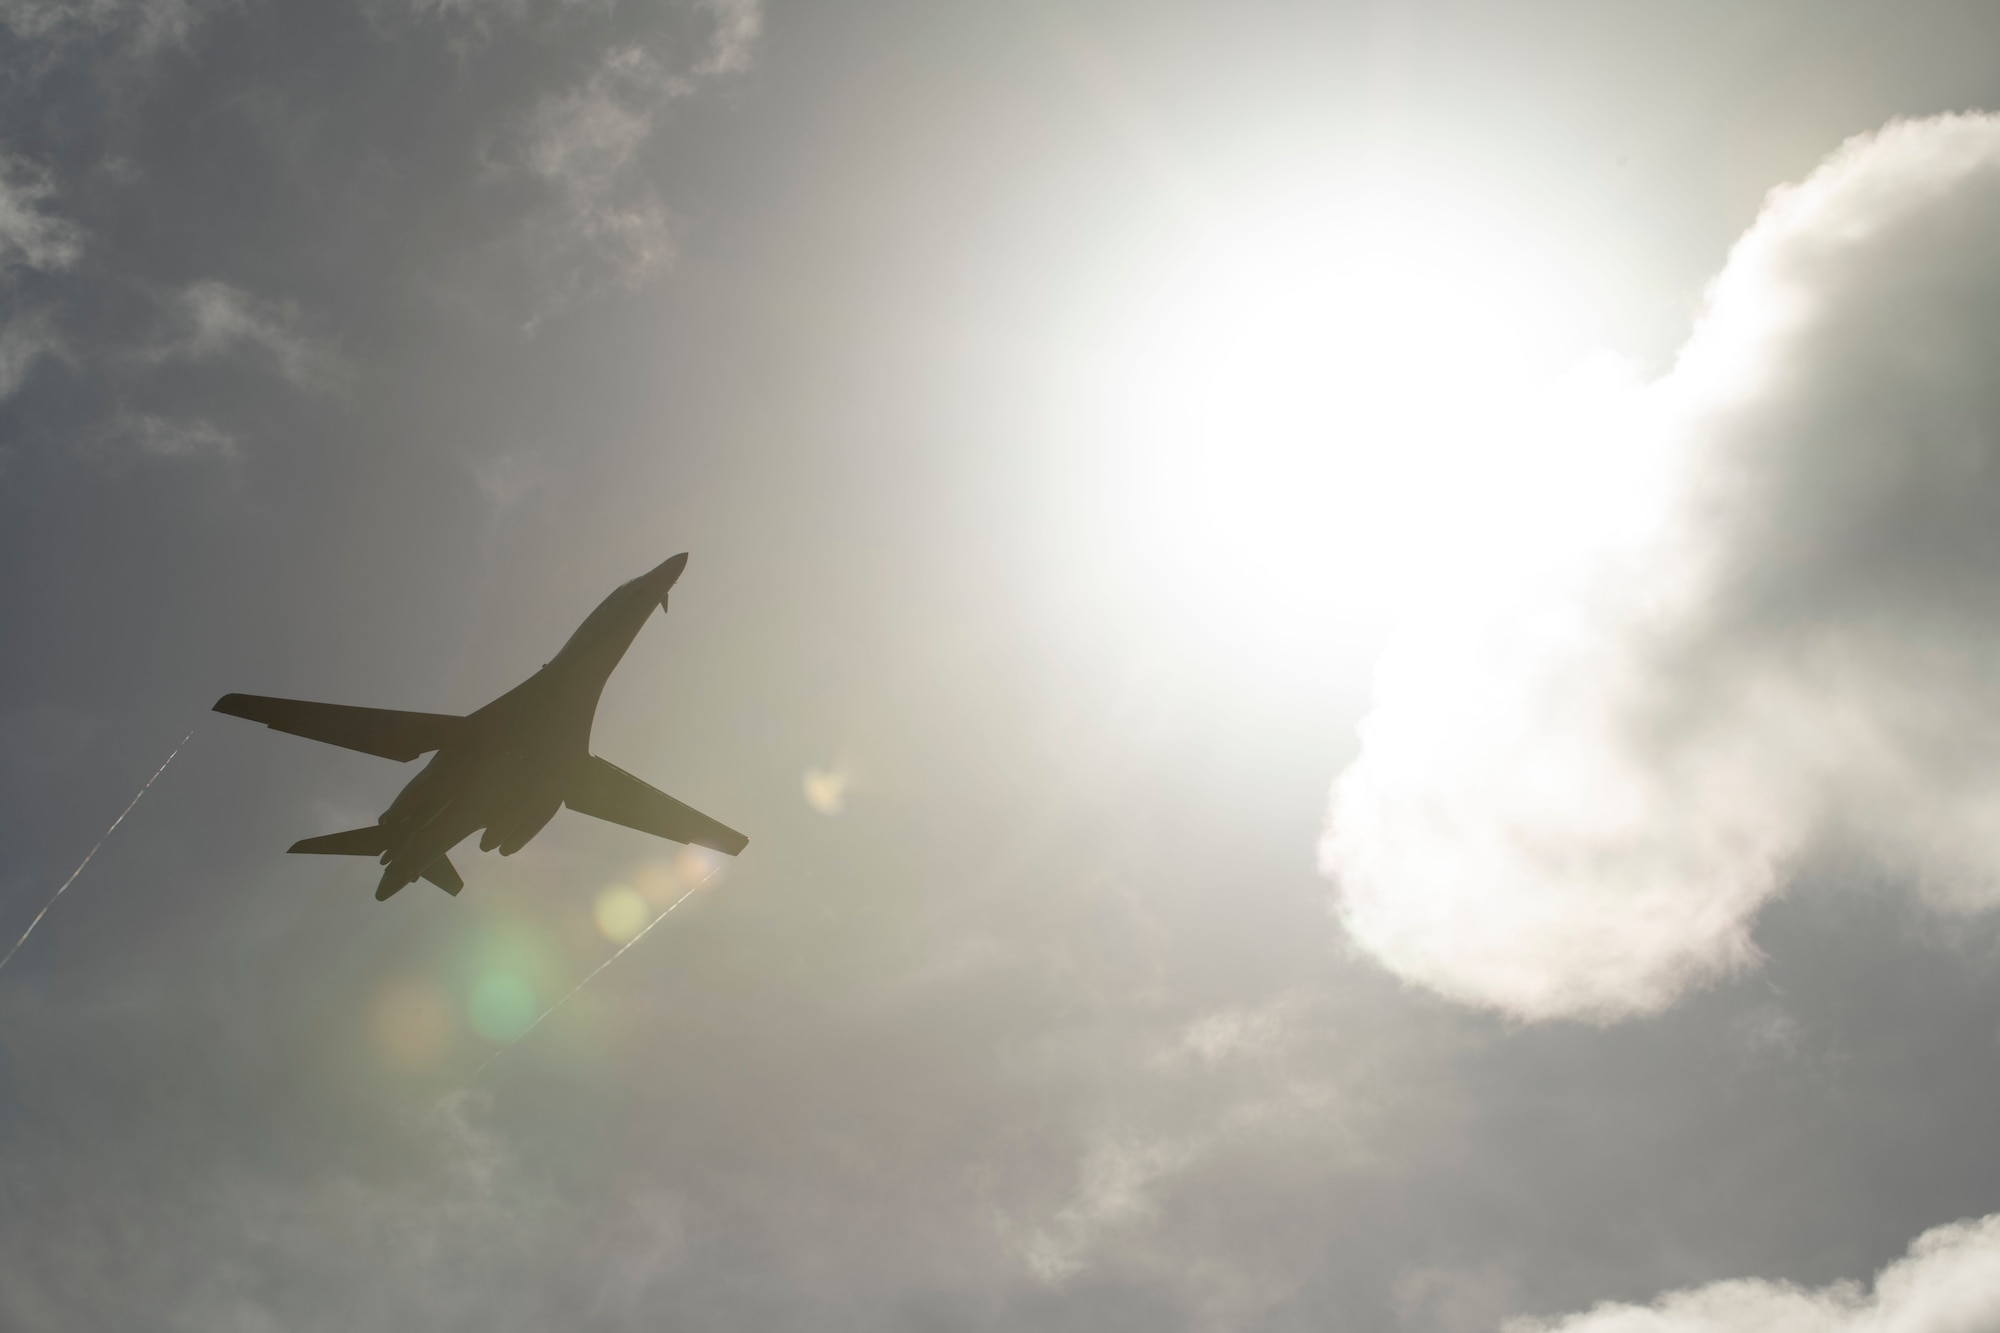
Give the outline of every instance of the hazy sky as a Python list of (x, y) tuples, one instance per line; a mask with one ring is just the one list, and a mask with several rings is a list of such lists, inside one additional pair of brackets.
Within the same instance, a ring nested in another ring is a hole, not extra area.
[[(185, 733), (180, 755), (0, 976), (0, 1326), (8, 1330), (1361, 1330), (1660, 1333), (2000, 1328), (2000, 852), (2000, 121), (1969, 114), (2000, 103), (2000, 10), (1946, 3), (764, 4), (751, 0), (0, 0), (0, 948), (11, 943)], [(513, 859), (461, 852), (462, 897), (418, 886), (378, 905), (368, 863), (284, 856), (292, 840), (372, 820), (410, 771), (207, 712), (229, 690), (433, 711), (468, 711), (535, 670), (610, 587), (685, 549), (688, 571), (609, 685), (593, 748), (750, 836), (749, 850), (516, 1047), (521, 995), (545, 1007), (706, 870), (670, 845), (568, 813)]]

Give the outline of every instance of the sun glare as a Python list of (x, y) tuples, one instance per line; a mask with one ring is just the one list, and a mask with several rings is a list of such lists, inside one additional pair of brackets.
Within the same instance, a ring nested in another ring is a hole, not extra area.
[(651, 909), (645, 896), (635, 888), (624, 885), (614, 885), (601, 892), (593, 904), (593, 919), (606, 939), (621, 945), (630, 941), (644, 928), (651, 915)]
[(1164, 253), (1123, 301), (1093, 369), (1099, 439), (1110, 441), (1102, 495), (1111, 512), (1109, 554), (1182, 617), (1195, 597), (1227, 641), (1260, 651), (1353, 612), (1388, 612), (1459, 563), (1480, 559), (1478, 505), (1530, 462), (1534, 418), (1552, 385), (1584, 349), (1580, 318), (1553, 265), (1463, 204), (1387, 194), (1371, 199), (1294, 203), (1232, 215)]

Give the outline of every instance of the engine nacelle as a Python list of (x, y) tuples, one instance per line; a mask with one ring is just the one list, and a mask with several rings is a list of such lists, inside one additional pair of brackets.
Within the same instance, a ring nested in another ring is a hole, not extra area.
[(489, 825), (483, 834), (479, 845), (482, 851), (491, 851), (497, 848), (502, 856), (511, 856), (535, 836), (554, 816), (561, 806), (560, 799), (522, 811), (511, 812), (508, 816)]

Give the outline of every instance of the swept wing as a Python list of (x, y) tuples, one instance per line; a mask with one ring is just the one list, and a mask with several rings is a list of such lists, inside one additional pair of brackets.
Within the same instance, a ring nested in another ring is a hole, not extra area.
[(338, 705), (233, 693), (224, 696), (213, 706), (215, 711), (263, 723), (275, 730), (398, 761), (407, 761), (440, 747), (463, 729), (467, 720), (458, 716)]
[(565, 804), (575, 811), (674, 841), (705, 847), (734, 856), (747, 846), (747, 837), (668, 795), (594, 754), (578, 767), (565, 794)]

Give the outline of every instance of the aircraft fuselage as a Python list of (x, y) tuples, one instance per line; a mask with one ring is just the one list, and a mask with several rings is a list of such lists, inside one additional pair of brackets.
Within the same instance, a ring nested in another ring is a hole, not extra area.
[(561, 808), (574, 771), (588, 759), (592, 723), (606, 681), (655, 609), (664, 609), (667, 594), (687, 561), (684, 553), (616, 589), (588, 616), (553, 659), (526, 680), (466, 717), (462, 734), (442, 745), (379, 818), (389, 841), (381, 860), (386, 867), (376, 897), (386, 898), (414, 880), (467, 836), (484, 828), (480, 849), (511, 855), (538, 833)]
[(524, 682), (468, 716), (338, 705), (260, 695), (228, 694), (216, 702), (215, 711), (259, 722), (280, 731), (402, 762), (433, 754), (374, 825), (300, 840), (289, 849), (295, 853), (378, 857), (385, 868), (375, 896), (383, 900), (421, 876), (455, 895), (464, 885), (447, 853), (466, 837), (482, 829), (481, 849), (511, 854), (527, 842), (563, 807), (649, 834), (737, 856), (747, 845), (747, 837), (588, 751), (593, 719), (606, 681), (654, 610), (662, 609), (688, 558), (683, 552), (618, 588), (596, 608), (550, 661)]

